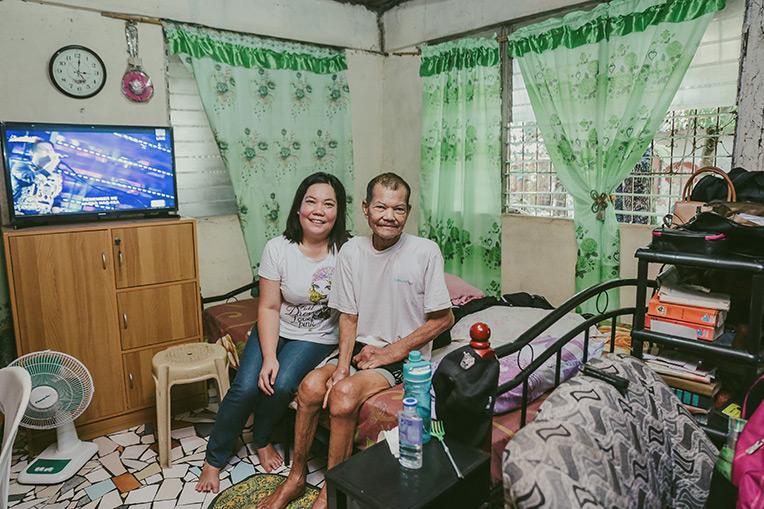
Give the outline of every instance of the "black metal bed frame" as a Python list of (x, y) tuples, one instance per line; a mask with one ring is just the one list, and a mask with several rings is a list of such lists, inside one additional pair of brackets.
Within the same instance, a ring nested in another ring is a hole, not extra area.
[[(523, 368), (515, 378), (499, 386), (496, 391), (497, 396), (522, 385), (521, 413), (520, 428), (526, 426), (528, 401), (528, 378), (553, 356), (556, 355), (555, 381), (555, 389), (560, 383), (560, 377), (562, 353), (563, 347), (581, 333), (584, 332), (583, 356), (582, 360), (584, 364), (588, 361), (588, 350), (591, 326), (611, 319), (610, 344), (610, 353), (614, 352), (617, 320), (619, 316), (635, 315), (636, 307), (625, 307), (589, 317), (583, 322), (566, 333)], [(551, 326), (580, 305), (592, 298), (598, 298), (605, 292), (613, 289), (631, 286), (637, 286), (638, 279), (618, 279), (599, 284), (584, 290), (575, 295), (524, 332), (512, 343), (499, 347), (495, 350), (497, 357), (501, 358), (520, 351), (527, 346)], [(647, 286), (655, 288), (657, 283), (653, 280), (648, 280)]]

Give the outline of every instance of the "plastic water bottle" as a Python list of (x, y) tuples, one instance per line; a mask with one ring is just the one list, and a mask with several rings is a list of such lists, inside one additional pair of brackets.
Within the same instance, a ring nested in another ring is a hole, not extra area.
[(417, 401), (417, 410), (419, 415), (423, 421), (423, 444), (428, 443), (430, 439), (431, 401), (432, 366), (430, 361), (422, 359), (421, 352), (417, 350), (413, 350), (409, 354), (408, 360), (404, 363), (403, 372), (404, 398), (415, 398)]
[(417, 411), (417, 402), (415, 398), (404, 398), (403, 403), (403, 409), (399, 414), (399, 461), (402, 466), (409, 469), (418, 469), (422, 467), (422, 420)]

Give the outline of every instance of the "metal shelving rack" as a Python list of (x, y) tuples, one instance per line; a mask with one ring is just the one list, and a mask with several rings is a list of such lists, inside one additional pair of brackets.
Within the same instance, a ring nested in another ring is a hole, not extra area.
[(643, 343), (648, 342), (671, 346), (705, 356), (728, 361), (754, 369), (764, 362), (762, 338), (762, 317), (764, 313), (764, 256), (760, 259), (735, 255), (715, 256), (674, 252), (660, 252), (647, 248), (639, 248), (634, 256), (638, 259), (636, 302), (643, 304), (646, 300), (648, 264), (655, 263), (724, 270), (751, 273), (752, 281), (749, 320), (749, 331), (744, 349), (697, 340), (677, 337), (659, 333), (644, 329), (645, 315), (645, 306), (637, 306), (634, 315), (632, 335), (632, 355), (642, 359)]
[[(660, 252), (647, 248), (641, 248), (634, 254), (638, 261), (636, 296), (636, 303), (646, 303), (648, 283), (647, 275), (649, 263), (686, 266), (750, 273), (752, 278), (749, 320), (749, 333), (746, 339), (745, 348), (738, 348), (692, 339), (681, 338), (644, 329), (646, 307), (638, 305), (635, 309), (632, 327), (632, 355), (642, 359), (644, 342), (667, 345), (740, 368), (751, 381), (764, 363), (764, 356), (762, 336), (762, 317), (764, 313), (764, 258), (755, 258), (736, 255), (715, 256), (674, 252)], [(726, 433), (701, 423), (708, 436), (718, 444), (722, 443), (726, 437)]]

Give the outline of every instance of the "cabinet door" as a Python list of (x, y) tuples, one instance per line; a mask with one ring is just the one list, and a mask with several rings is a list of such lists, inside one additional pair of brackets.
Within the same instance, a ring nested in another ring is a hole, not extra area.
[(195, 281), (122, 292), (118, 294), (118, 303), (123, 349), (129, 349), (192, 337), (199, 335), (199, 323), (200, 305), (198, 301), (198, 291)]
[(88, 409), (78, 422), (85, 422), (124, 411), (122, 372), (117, 368), (121, 356), (109, 232), (105, 230), (84, 232), (47, 234), (14, 237), (10, 239), (10, 260), (17, 313), (16, 330), (24, 353), (47, 349), (57, 350), (71, 355), (83, 362), (92, 375), (95, 387), (94, 397)]
[[(128, 408), (132, 410), (153, 406), (155, 402), (155, 384), (153, 379), (151, 362), (154, 355), (167, 347), (165, 345), (123, 354), (125, 381), (127, 388), (127, 400)], [(197, 382), (199, 383), (177, 385), (172, 388), (172, 397), (173, 401), (198, 397), (205, 392), (206, 382)]]
[(182, 223), (112, 229), (114, 257), (117, 263), (116, 274), (116, 284), (118, 288), (124, 288), (191, 279), (196, 278), (196, 270), (194, 236), (194, 223), (186, 222)]

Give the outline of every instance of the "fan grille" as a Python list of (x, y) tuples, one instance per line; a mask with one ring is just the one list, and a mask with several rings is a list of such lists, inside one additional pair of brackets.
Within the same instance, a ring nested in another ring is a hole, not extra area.
[(21, 366), (28, 371), (31, 377), (33, 390), (38, 387), (51, 387), (58, 395), (58, 400), (52, 405), (46, 408), (36, 407), (35, 402), (31, 398), (21, 423), (25, 427), (35, 429), (49, 429), (72, 421), (81, 415), (90, 403), (94, 389), (91, 375), (81, 362), (68, 354), (49, 350), (27, 354), (17, 359), (11, 365)]

